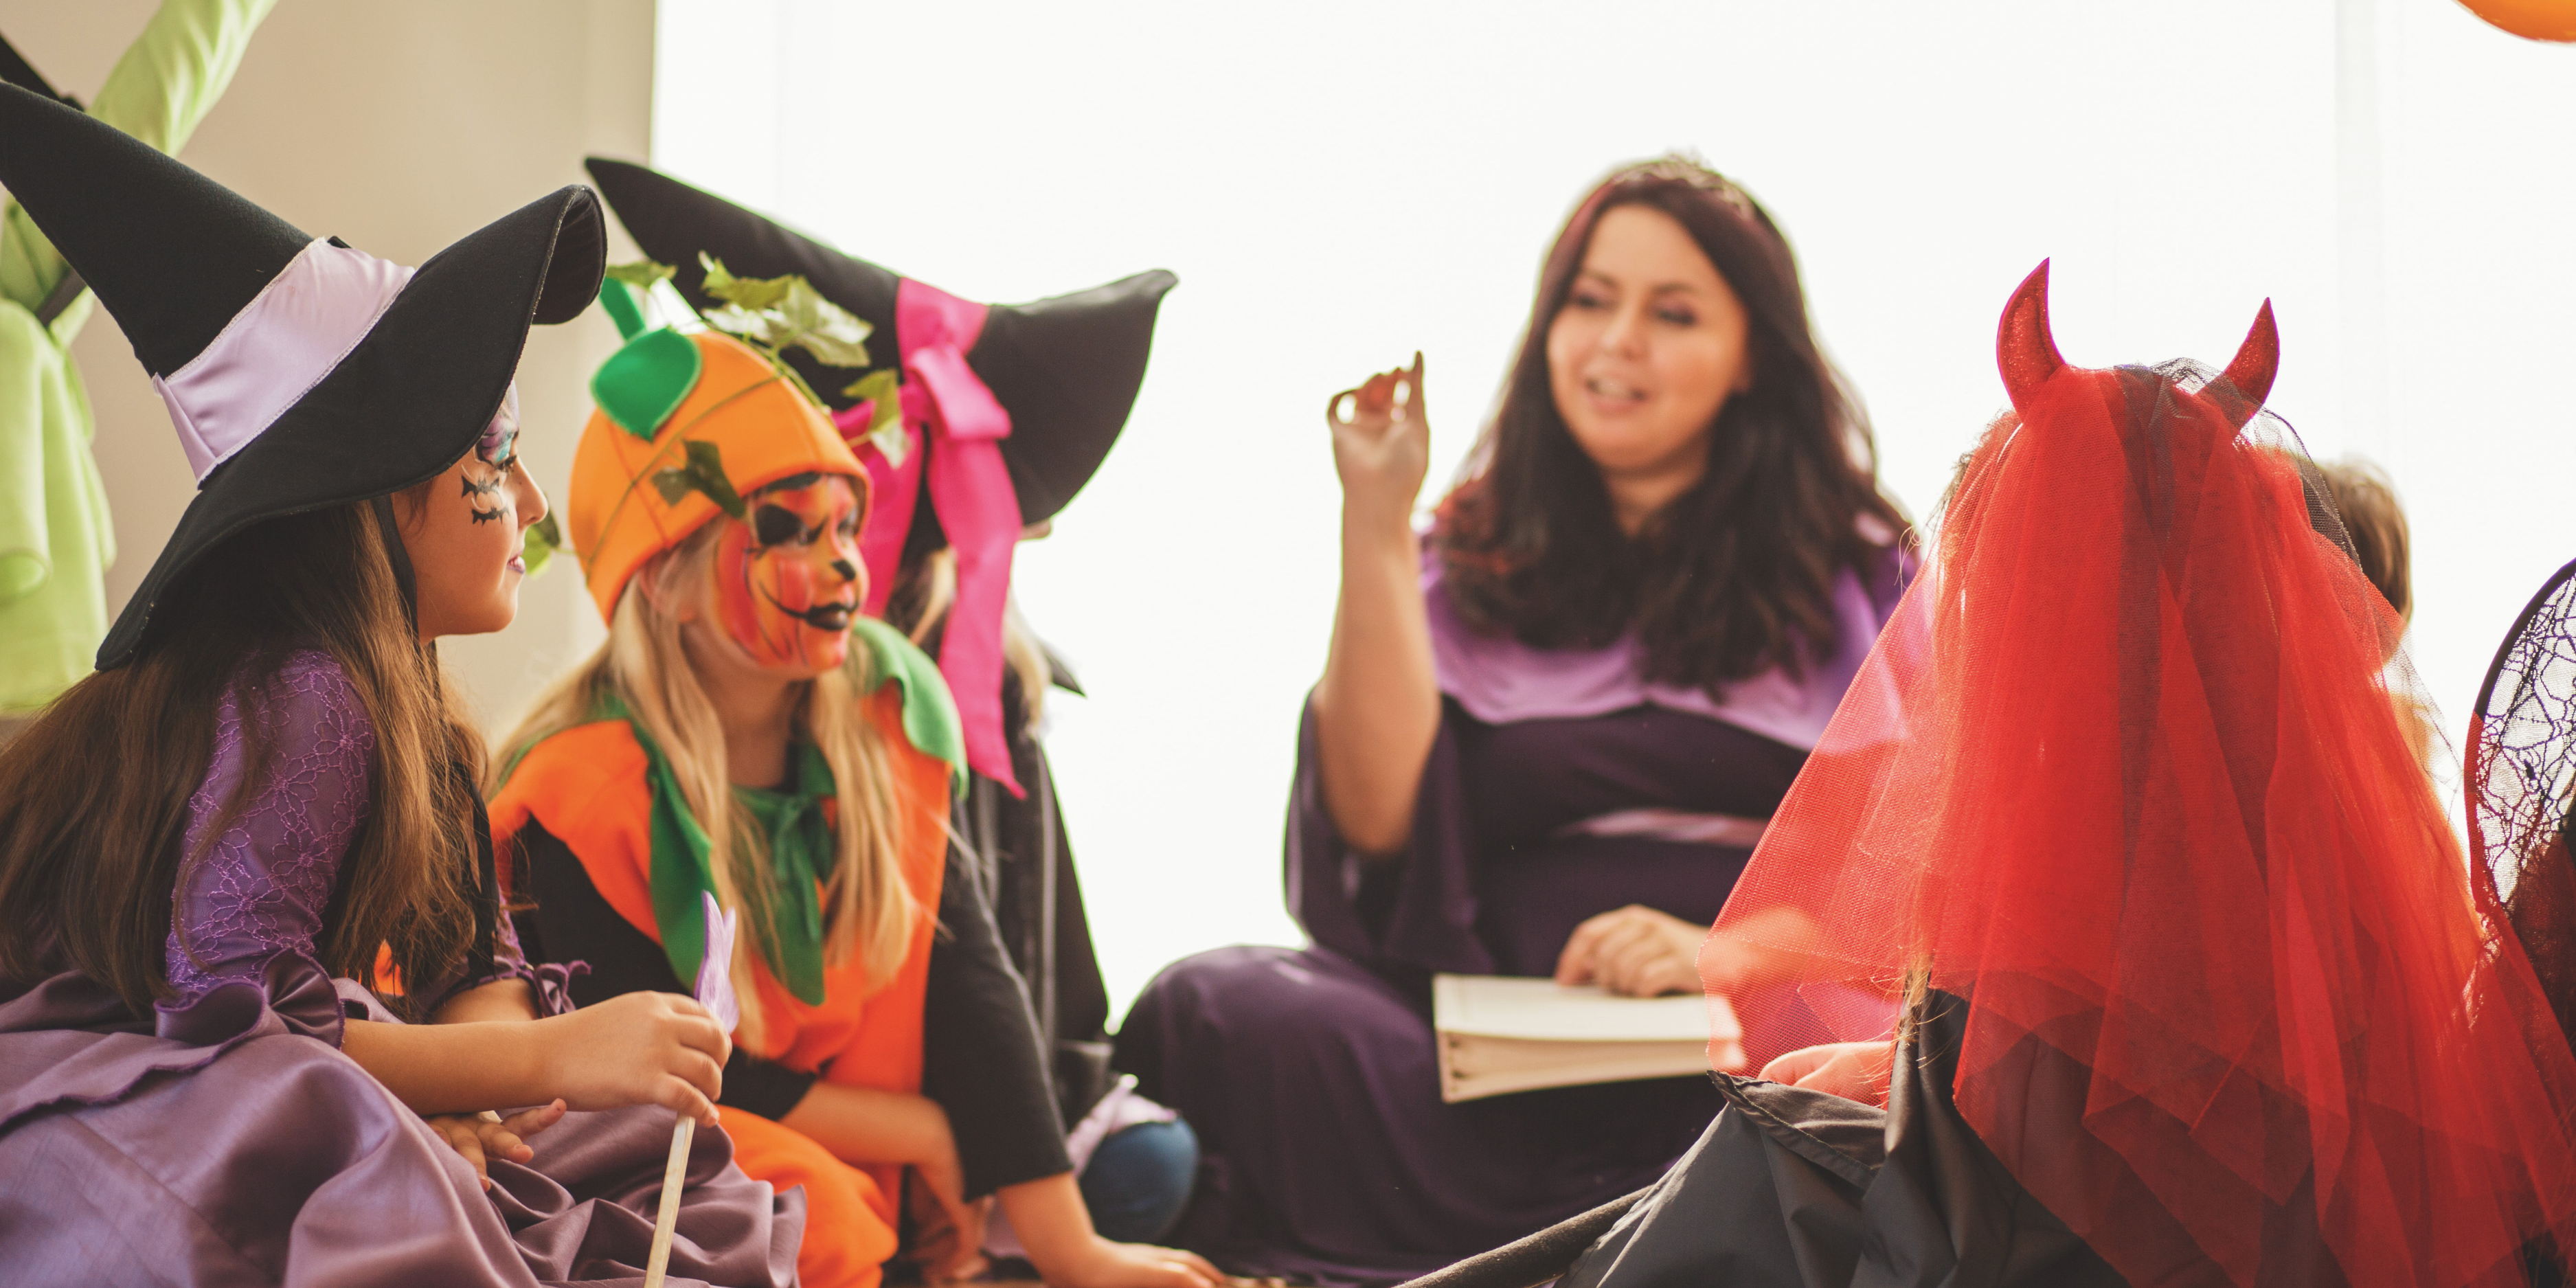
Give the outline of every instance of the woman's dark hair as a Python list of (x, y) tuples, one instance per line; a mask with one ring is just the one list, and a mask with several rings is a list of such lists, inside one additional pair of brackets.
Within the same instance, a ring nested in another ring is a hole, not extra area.
[[(171, 992), (165, 969), (174, 891), (276, 772), (273, 736), (254, 713), (283, 697), (277, 678), (292, 652), (313, 647), (331, 654), (364, 705), (374, 732), (367, 815), (346, 857), (318, 951), (325, 971), (374, 985), (380, 951), (388, 949), (400, 979), (422, 983), (448, 977), (465, 958), (475, 931), (467, 868), (482, 744), (440, 691), (433, 657), (414, 638), (378, 527), (362, 504), (267, 520), (223, 542), (156, 607), (152, 639), (128, 666), (83, 678), (0, 750), (0, 978), (26, 981), (66, 963), (115, 991), (138, 1016)], [(190, 800), (208, 774), (220, 703), (230, 692), (243, 715), (245, 773), (193, 847), (186, 845)], [(396, 500), (414, 516), (425, 493), (417, 488)]]
[[(1862, 567), (1907, 525), (1877, 487), (1872, 437), (1864, 417), (1810, 334), (1802, 286), (1788, 244), (1764, 210), (1732, 182), (1688, 158), (1669, 156), (1617, 170), (1576, 207), (1546, 258), (1533, 311), (1498, 412), (1482, 434), (1459, 483), (1441, 504), (1434, 539), (1451, 599), (1469, 624), (1547, 648), (1604, 646), (1633, 631), (1641, 639), (1651, 680), (1711, 690), (1777, 665), (1794, 673), (1842, 643), (1832, 589), (1839, 570)], [(1599, 471), (1572, 438), (1554, 399), (1547, 357), (1548, 329), (1567, 299), (1603, 213), (1632, 204), (1662, 211), (1683, 226), (1746, 308), (1752, 385), (1724, 403), (1709, 434), (1707, 469), (1699, 483), (1652, 516), (1633, 539), (1620, 530)]]

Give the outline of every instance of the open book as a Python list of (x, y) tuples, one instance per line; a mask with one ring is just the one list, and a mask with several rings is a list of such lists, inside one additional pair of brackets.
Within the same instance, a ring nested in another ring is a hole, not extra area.
[(1616, 998), (1595, 987), (1563, 988), (1546, 978), (1437, 975), (1434, 982), (1434, 1020), (1445, 1103), (1543, 1088), (1703, 1074), (1710, 1068), (1710, 1042), (1715, 1028), (1721, 1068), (1743, 1063), (1742, 1032), (1726, 999), (1694, 995), (1647, 999)]

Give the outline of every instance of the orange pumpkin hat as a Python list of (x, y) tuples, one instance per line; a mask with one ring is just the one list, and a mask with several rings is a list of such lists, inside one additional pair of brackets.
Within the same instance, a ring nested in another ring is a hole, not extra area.
[(781, 479), (808, 472), (848, 475), (867, 497), (868, 475), (826, 412), (766, 357), (740, 341), (713, 331), (682, 332), (667, 326), (649, 331), (625, 283), (611, 280), (600, 297), (629, 339), (593, 376), (596, 405), (578, 444), (566, 509), (571, 549), (578, 552), (588, 588), (604, 619), (610, 619), (630, 579), (650, 558), (676, 545), (718, 514), (738, 512), (744, 496)]

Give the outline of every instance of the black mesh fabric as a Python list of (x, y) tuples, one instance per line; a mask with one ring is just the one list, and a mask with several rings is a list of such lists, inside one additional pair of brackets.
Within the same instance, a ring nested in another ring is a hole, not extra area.
[(2468, 815), (2472, 857), (2487, 867), (2563, 1032), (2576, 1032), (2576, 864), (2572, 864), (2568, 833), (2571, 805), (2576, 803), (2576, 561), (2555, 572), (2535, 594), (2499, 648), (2479, 694), (2467, 751)]

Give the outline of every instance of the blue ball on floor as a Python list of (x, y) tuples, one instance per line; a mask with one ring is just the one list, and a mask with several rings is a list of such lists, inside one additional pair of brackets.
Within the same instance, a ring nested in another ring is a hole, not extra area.
[(1199, 1160), (1197, 1137), (1185, 1121), (1177, 1120), (1136, 1124), (1107, 1137), (1097, 1148), (1078, 1178), (1079, 1188), (1096, 1230), (1105, 1238), (1118, 1242), (1153, 1243), (1166, 1236), (1181, 1216), (1191, 1197)]

